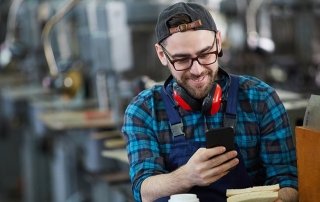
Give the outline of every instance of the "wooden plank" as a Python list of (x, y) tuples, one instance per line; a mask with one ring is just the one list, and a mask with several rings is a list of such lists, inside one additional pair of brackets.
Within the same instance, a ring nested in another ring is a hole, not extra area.
[[(98, 115), (92, 116), (92, 110), (83, 110), (81, 111), (57, 111), (45, 112), (41, 114), (39, 118), (49, 129), (56, 130), (80, 129), (93, 128), (111, 128), (116, 126), (116, 122), (112, 119), (112, 115), (102, 112), (101, 115), (97, 116)], [(87, 115), (90, 113), (90, 116)], [(98, 112), (95, 113), (98, 114)]]
[(119, 160), (125, 163), (129, 163), (129, 162), (126, 149), (117, 149), (115, 150), (103, 150), (102, 152), (102, 156), (105, 157), (114, 159)]
[(316, 131), (302, 127), (295, 127), (296, 139), (297, 159), (298, 173), (299, 195), (299, 201), (308, 202), (318, 202), (320, 198), (320, 131)]

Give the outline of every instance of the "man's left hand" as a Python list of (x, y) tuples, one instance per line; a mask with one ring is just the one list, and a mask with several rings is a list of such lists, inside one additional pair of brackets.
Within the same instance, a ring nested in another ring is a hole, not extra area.
[(298, 191), (296, 189), (288, 187), (283, 187), (285, 188), (281, 188), (278, 193), (278, 199), (277, 199), (273, 202), (298, 202)]

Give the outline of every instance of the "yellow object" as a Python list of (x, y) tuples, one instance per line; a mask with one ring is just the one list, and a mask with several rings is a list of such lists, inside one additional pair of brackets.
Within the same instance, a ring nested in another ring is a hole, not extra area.
[(257, 186), (241, 189), (227, 189), (226, 194), (227, 198), (227, 202), (274, 202), (278, 197), (278, 192), (280, 188), (279, 183), (274, 185)]
[(62, 91), (64, 95), (65, 95), (69, 98), (73, 98), (79, 91), (82, 88), (83, 84), (83, 80), (82, 75), (80, 72), (80, 71), (75, 70), (71, 70), (65, 74), (63, 80), (63, 87)]

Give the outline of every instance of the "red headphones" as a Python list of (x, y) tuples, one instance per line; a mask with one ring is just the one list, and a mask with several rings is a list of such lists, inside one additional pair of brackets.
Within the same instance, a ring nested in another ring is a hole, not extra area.
[(196, 110), (200, 111), (205, 114), (209, 114), (212, 115), (216, 114), (219, 110), (221, 105), (222, 95), (222, 90), (219, 84), (215, 83), (213, 85), (208, 94), (202, 101), (194, 98), (191, 96), (189, 94), (185, 89), (175, 82), (173, 82), (173, 97), (175, 101), (179, 106), (185, 110), (189, 111)]

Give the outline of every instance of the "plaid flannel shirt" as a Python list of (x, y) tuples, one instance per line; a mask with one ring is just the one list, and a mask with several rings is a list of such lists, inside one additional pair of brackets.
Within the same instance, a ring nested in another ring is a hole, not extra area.
[[(286, 111), (281, 101), (273, 88), (256, 78), (248, 76), (240, 76), (237, 109), (236, 132), (235, 141), (238, 146), (248, 173), (255, 185), (272, 184), (280, 183), (280, 187), (290, 187), (297, 188), (297, 179), (296, 156), (292, 133), (289, 123)], [(149, 89), (144, 91), (134, 98), (127, 108), (124, 118), (124, 123), (122, 131), (127, 140), (127, 149), (130, 165), (130, 175), (132, 183), (132, 189), (136, 201), (141, 201), (140, 190), (143, 180), (151, 176), (159, 174), (168, 173), (165, 163), (168, 159), (170, 153), (172, 136), (167, 115), (165, 110), (165, 106), (160, 94), (162, 85), (157, 85)], [(216, 115), (205, 115), (198, 111), (189, 112), (179, 109), (184, 127), (185, 137), (197, 142), (206, 143), (205, 133), (206, 129), (221, 127), (223, 123), (223, 112), (221, 109)], [(222, 78), (219, 82), (225, 93), (226, 87), (226, 79)]]

